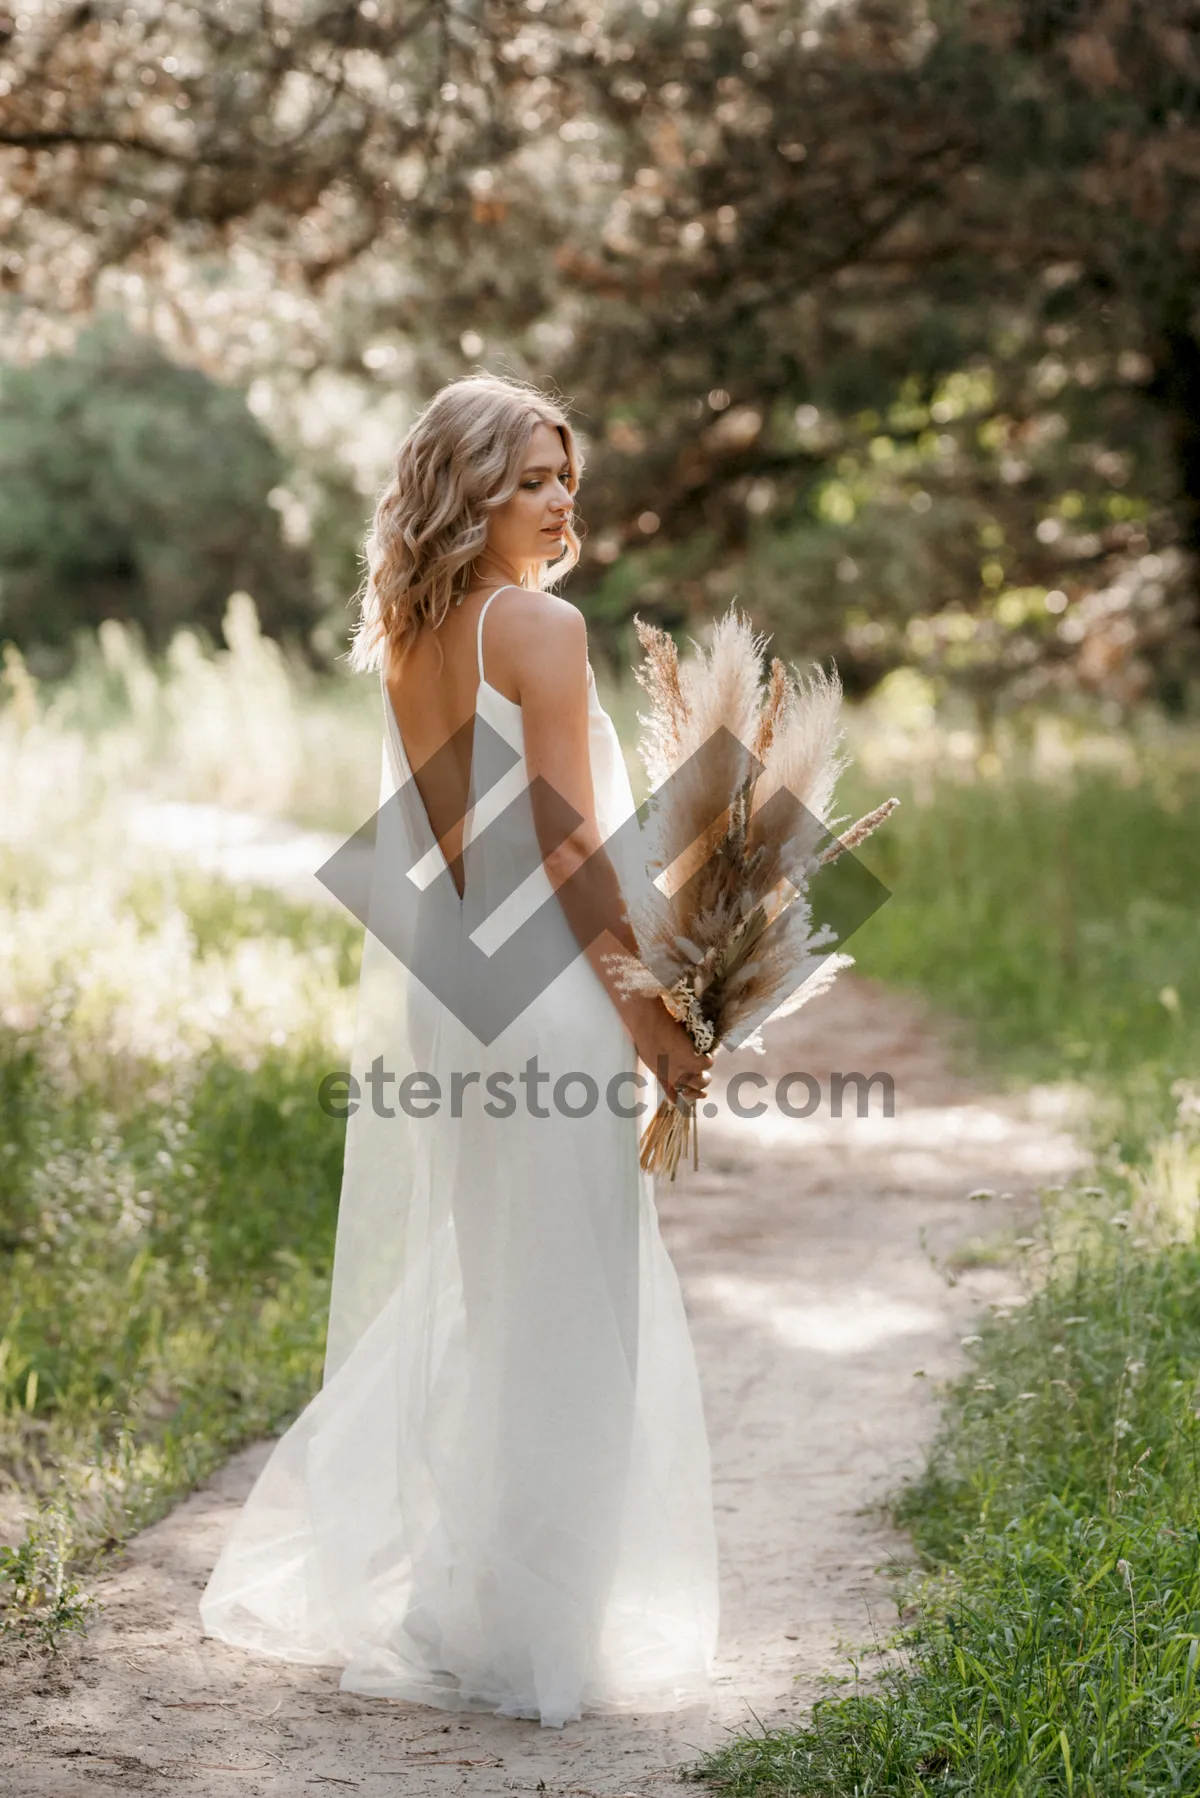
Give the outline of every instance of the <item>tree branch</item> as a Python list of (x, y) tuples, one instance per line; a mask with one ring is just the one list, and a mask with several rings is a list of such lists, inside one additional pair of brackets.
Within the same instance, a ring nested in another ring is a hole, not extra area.
[(69, 147), (97, 147), (112, 148), (146, 155), (154, 159), (188, 167), (195, 166), (195, 157), (140, 137), (129, 137), (103, 131), (47, 130), (20, 131), (8, 129), (0, 124), (0, 146), (23, 151)]

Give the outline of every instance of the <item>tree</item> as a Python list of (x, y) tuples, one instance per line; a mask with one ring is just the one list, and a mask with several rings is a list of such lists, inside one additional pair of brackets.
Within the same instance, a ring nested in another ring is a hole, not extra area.
[[(492, 0), (488, 5), (163, 4), (44, 8), (39, 29), (14, 36), (0, 135), (29, 224), (13, 282), (37, 296), (65, 243), (84, 277), (136, 254), (147, 271), (181, 245), (253, 243), (287, 281), (321, 290), (325, 359), (425, 392), (499, 346), (518, 368), (574, 396), (590, 438), (591, 608), (616, 628), (635, 604), (677, 624), (735, 589), (750, 594), (789, 651), (836, 652), (850, 681), (865, 686), (902, 658), (974, 687), (985, 705), (1059, 681), (1180, 698), (1196, 664), (1200, 491), (1200, 344), (1192, 311), (1200, 251), (1199, 0), (859, 0), (813, 21), (801, 0), (717, 6)], [(66, 124), (54, 109), (67, 70), (84, 103)]]
[[(626, 184), (597, 251), (560, 251), (571, 287), (602, 302), (606, 329), (587, 333), (563, 378), (623, 399), (617, 444), (637, 445), (624, 485), (629, 523), (650, 472), (652, 531), (685, 540), (699, 533), (764, 569), (805, 571), (803, 639), (832, 648), (864, 679), (913, 652), (992, 701), (1003, 684), (1025, 692), (1069, 676), (1132, 699), (1151, 683), (1172, 698), (1196, 663), (1200, 405), (1190, 375), (1199, 345), (1193, 307), (1200, 271), (1200, 9), (1190, 0), (1149, 7), (1100, 0), (920, 7), (883, 2), (839, 11), (827, 32), (801, 31), (797, 8), (692, 9), (686, 29), (650, 38), (634, 84), (592, 73), (593, 111), (619, 131)], [(794, 617), (795, 575), (775, 578), (775, 614)], [(746, 588), (746, 561), (730, 573)]]
[(179, 623), (197, 625), (217, 636), (230, 591), (249, 589), (268, 633), (306, 637), (316, 613), (305, 557), (285, 542), (271, 497), (283, 477), (283, 462), (237, 392), (170, 362), (156, 345), (106, 321), (83, 336), (74, 354), (6, 370), (0, 383), (0, 634), (26, 648), (64, 651), (74, 631), (111, 616), (139, 623), (152, 645), (163, 646)]
[(7, 285), (51, 305), (87, 301), (101, 271), (172, 240), (228, 243), (244, 222), (275, 252), (281, 271), (319, 286), (400, 226), (426, 231), (452, 199), (464, 163), (481, 147), (505, 156), (522, 133), (506, 123), (506, 102), (528, 79), (527, 8), (516, 0), (445, 6), (428, 0), (140, 0), (31, 0), (18, 12), (0, 12), (0, 146), (12, 233), (4, 267)]

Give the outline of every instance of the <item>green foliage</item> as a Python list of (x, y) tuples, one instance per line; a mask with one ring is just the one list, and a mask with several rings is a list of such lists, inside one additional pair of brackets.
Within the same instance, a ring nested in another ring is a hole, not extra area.
[(283, 479), (283, 462), (237, 391), (169, 360), (156, 345), (107, 318), (81, 336), (73, 352), (5, 368), (0, 383), (0, 633), (28, 649), (65, 651), (76, 631), (110, 617), (137, 623), (158, 648), (184, 622), (217, 635), (230, 591), (249, 589), (268, 633), (306, 633), (315, 615), (304, 556), (284, 542), (270, 495)]
[[(1080, 765), (1049, 778), (1018, 752), (993, 777), (900, 781), (905, 803), (863, 855), (893, 895), (853, 945), (865, 968), (891, 983), (917, 987), (965, 1022), (991, 1063), (1023, 1079), (1088, 1081), (1103, 1097), (1106, 1123), (1131, 1151), (1170, 1121), (1171, 1085), (1200, 1066), (1200, 962), (1195, 953), (1196, 893), (1200, 886), (1200, 767), (1186, 737), (1174, 750), (1128, 744), (1116, 767)], [(935, 741), (948, 763), (945, 735)]]
[[(179, 1078), (126, 1064), (121, 1103), (86, 1079), (87, 1055), (75, 1056), (76, 1022), (68, 1011), (49, 1030), (0, 1033), (5, 1242), (0, 1258), (0, 1475), (26, 1492), (68, 1504), (52, 1535), (69, 1569), (148, 1521), (215, 1466), (231, 1446), (279, 1427), (313, 1391), (319, 1378), (341, 1156), (341, 1130), (320, 1112), (314, 1094), (330, 1058), (317, 1043), (267, 1048), (253, 1066), (212, 1051)], [(35, 1519), (33, 1533), (6, 1566), (8, 1580), (28, 1585), (51, 1539)], [(14, 1617), (27, 1619), (31, 1601), (10, 1595)]]
[[(29, 765), (37, 761), (46, 791), (76, 790), (89, 817), (104, 811), (118, 794), (191, 802), (290, 820), (310, 828), (349, 833), (371, 817), (379, 799), (379, 697), (370, 682), (343, 672), (323, 676), (261, 630), (250, 596), (234, 594), (222, 620), (223, 647), (212, 649), (187, 628), (176, 631), (163, 656), (148, 654), (138, 633), (110, 618), (93, 634), (78, 636), (69, 677), (37, 681), (13, 644), (5, 645), (0, 673), (0, 757), (14, 756), (26, 776), (9, 800), (36, 808)], [(216, 923), (220, 908), (238, 908), (245, 899), (217, 891), (201, 904)], [(257, 902), (279, 908), (280, 902), (266, 893)], [(161, 891), (161, 868), (149, 880)]]
[(83, 1630), (93, 1603), (69, 1568), (69, 1558), (74, 1545), (69, 1507), (60, 1502), (43, 1504), (16, 1548), (0, 1548), (0, 1640), (11, 1646), (33, 1646), (56, 1654), (66, 1636)]

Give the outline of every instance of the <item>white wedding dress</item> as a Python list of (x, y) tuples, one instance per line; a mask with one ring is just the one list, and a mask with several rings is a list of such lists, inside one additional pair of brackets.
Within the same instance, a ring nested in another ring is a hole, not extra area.
[[(695, 1362), (676, 1274), (660, 1238), (651, 1179), (638, 1169), (638, 1133), (660, 1095), (647, 1075), (642, 1119), (620, 1115), (606, 1099), (615, 1075), (618, 1104), (631, 1105), (637, 1055), (602, 984), (570, 935), (563, 911), (535, 852), (521, 710), (484, 679), (483, 622), (495, 591), (478, 618), (479, 675), (461, 901), (418, 795), (386, 689), (383, 798), (377, 828), (354, 1060), (362, 1100), (348, 1124), (324, 1387), (277, 1445), (234, 1526), (199, 1606), (206, 1634), (294, 1662), (341, 1666), (343, 1689), (455, 1710), (485, 1710), (559, 1726), (586, 1711), (673, 1709), (706, 1697), (717, 1635), (717, 1572), (708, 1447)], [(488, 969), (523, 942), (560, 972), (486, 1044), (460, 1020), (454, 978), (469, 984), (472, 1022), (488, 1009)], [(635, 810), (619, 742), (589, 673), (590, 745), (597, 821), (605, 838)], [(432, 1112), (428, 1080), (406, 1110), (389, 1083), (383, 1103), (370, 1102), (361, 1076), (381, 1054), (387, 1074), (432, 1073), (442, 1100)], [(519, 1077), (532, 1058), (544, 1073), (533, 1116)], [(582, 1077), (554, 1091), (562, 1074), (591, 1075), (600, 1100), (582, 1116), (592, 1091)], [(418, 913), (394, 901), (425, 883)], [(479, 1074), (447, 1102), (454, 1072)], [(515, 1107), (497, 1104), (506, 1071)]]

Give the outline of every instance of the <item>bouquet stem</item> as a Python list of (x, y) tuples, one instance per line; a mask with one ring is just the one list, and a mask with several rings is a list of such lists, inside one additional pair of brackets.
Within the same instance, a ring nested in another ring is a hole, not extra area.
[(681, 1158), (691, 1143), (694, 1169), (698, 1169), (698, 1121), (694, 1106), (683, 1108), (664, 1098), (660, 1103), (642, 1139), (639, 1163), (643, 1171), (668, 1174), (673, 1182)]

